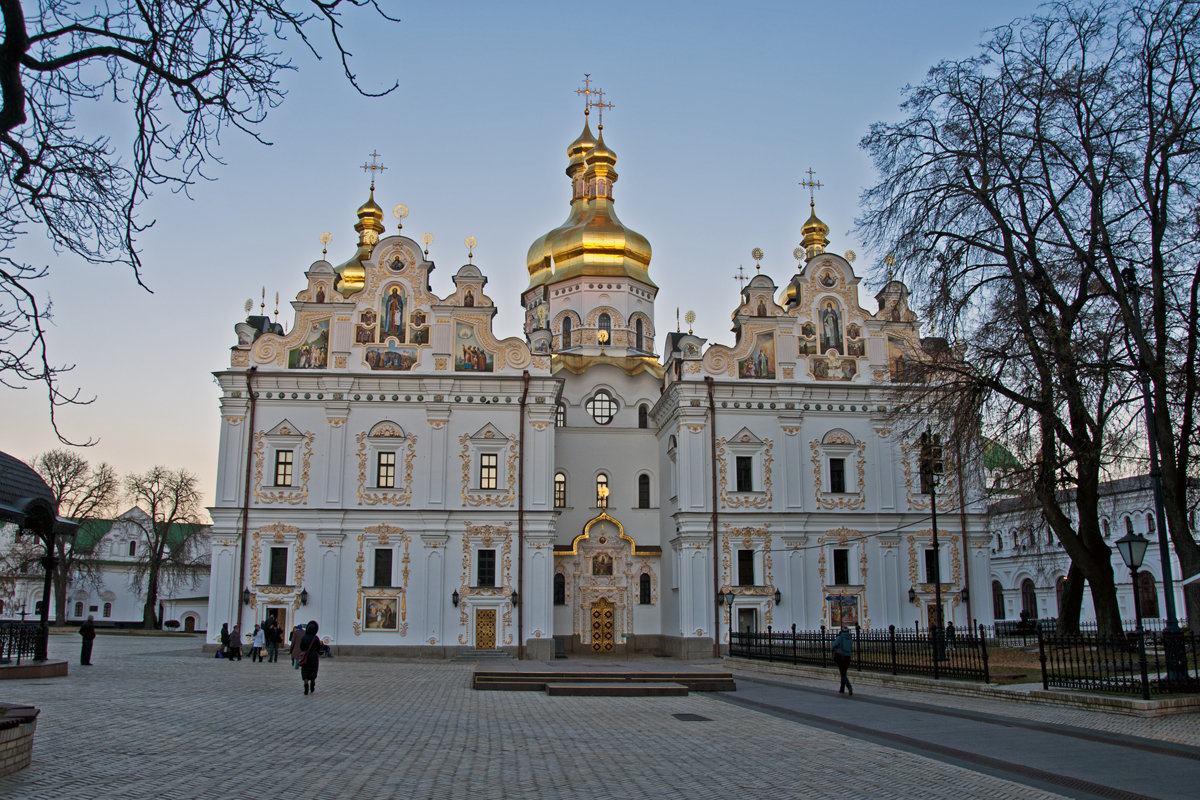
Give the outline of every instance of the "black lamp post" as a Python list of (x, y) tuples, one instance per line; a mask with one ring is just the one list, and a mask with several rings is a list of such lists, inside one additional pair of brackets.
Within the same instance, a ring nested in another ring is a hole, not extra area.
[(940, 548), (938, 536), (936, 488), (937, 480), (943, 470), (942, 454), (939, 438), (933, 435), (929, 426), (921, 437), (920, 462), (921, 491), (929, 494), (931, 502), (932, 545), (934, 552), (932, 577), (935, 591), (935, 613), (933, 622), (930, 626), (933, 657), (934, 678), (939, 679), (939, 662), (945, 658), (942, 633), (944, 623), (940, 574)]
[[(1149, 366), (1144, 358), (1139, 357), (1137, 366), (1144, 402), (1150, 466), (1150, 475), (1154, 497), (1156, 528), (1165, 604), (1166, 619), (1163, 631), (1163, 642), (1168, 682), (1188, 680), (1186, 658), (1182, 633), (1177, 618), (1170, 557), (1171, 551), (1167, 534), (1153, 399), (1151, 392)], [(1133, 323), (1137, 328), (1141, 328), (1140, 301), (1140, 287), (1137, 282), (1136, 270), (1131, 266), (1122, 271), (1122, 276), (1133, 305)]]
[(1138, 534), (1127, 534), (1115, 543), (1123, 561), (1131, 573), (1135, 615), (1135, 627), (1138, 639), (1139, 655), (1139, 663), (1142, 685), (1142, 697), (1146, 700), (1150, 700), (1146, 654), (1137, 576), (1150, 540)]
[(735, 596), (733, 592), (729, 591), (724, 594), (724, 601), (728, 611), (729, 619), (729, 626), (730, 646), (732, 646), (734, 630), (734, 620), (732, 610)]

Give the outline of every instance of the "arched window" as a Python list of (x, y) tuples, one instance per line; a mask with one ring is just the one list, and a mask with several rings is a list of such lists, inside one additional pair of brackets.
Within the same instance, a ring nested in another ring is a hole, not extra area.
[(128, 548), (128, 554), (131, 558), (136, 555), (136, 541), (130, 541)]
[(1150, 537), (1154, 537), (1156, 528), (1155, 523), (1155, 516), (1150, 512), (1146, 517), (1147, 529), (1147, 535)]
[(565, 585), (565, 576), (561, 573), (555, 573), (553, 580), (553, 605), (562, 606), (566, 604)]
[(562, 323), (561, 346), (562, 350), (568, 348), (572, 345), (572, 322), (570, 316), (564, 318)]
[(637, 485), (638, 508), (647, 509), (651, 507), (650, 490), (650, 476), (646, 474), (638, 475)]
[(608, 478), (606, 474), (602, 473), (596, 477), (596, 508), (608, 508), (608, 500), (610, 492), (608, 482)]
[(1029, 619), (1037, 619), (1038, 615), (1035, 585), (1031, 579), (1027, 578), (1022, 581), (1021, 586), (1022, 616)]
[(565, 427), (566, 423), (566, 405), (561, 402), (556, 409), (555, 422), (555, 427)]
[(638, 409), (638, 427), (644, 429), (649, 427), (648, 420), (648, 406), (645, 404), (641, 404)]
[(996, 552), (1003, 551), (1003, 539), (1002, 535), (998, 533), (996, 541)]
[(646, 347), (644, 345), (644, 327), (643, 322), (640, 318), (635, 321), (635, 348), (639, 351), (646, 351)]
[(610, 315), (603, 313), (599, 315), (597, 323), (598, 331), (603, 331), (607, 334), (606, 341), (611, 343), (611, 332), (612, 324)]
[(1142, 618), (1155, 618), (1160, 616), (1158, 598), (1155, 577), (1147, 572), (1143, 571), (1138, 573), (1138, 593)]
[(650, 605), (652, 600), (652, 593), (651, 578), (648, 573), (643, 573), (639, 579), (639, 603), (643, 605)]
[(82, 617), (83, 613), (83, 602), (76, 602), (74, 605), (74, 617)]
[(1124, 519), (1126, 531), (1127, 535), (1134, 536), (1134, 528), (1132, 519), (1128, 515)]
[(103, 606), (103, 618), (110, 618), (112, 613), (112, 602), (106, 602)]
[(992, 591), (993, 613), (994, 619), (999, 620), (1005, 619), (1005, 606), (1004, 601), (1003, 588), (1000, 582), (994, 580), (992, 583)]
[(567, 483), (565, 474), (561, 472), (557, 472), (554, 477), (553, 495), (554, 508), (566, 508), (566, 499)]
[(1110, 522), (1106, 519), (1102, 521), (1103, 530), (1103, 534), (1105, 539), (1111, 538), (1111, 529)]

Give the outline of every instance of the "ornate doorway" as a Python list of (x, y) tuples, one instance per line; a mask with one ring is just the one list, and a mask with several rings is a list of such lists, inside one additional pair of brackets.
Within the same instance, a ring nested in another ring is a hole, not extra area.
[(496, 637), (496, 609), (478, 609), (475, 616), (476, 624), (475, 638), (477, 650), (490, 650), (495, 649)]
[(593, 652), (602, 653), (613, 653), (615, 646), (615, 609), (614, 604), (606, 599), (601, 598), (594, 603), (591, 608), (591, 636)]

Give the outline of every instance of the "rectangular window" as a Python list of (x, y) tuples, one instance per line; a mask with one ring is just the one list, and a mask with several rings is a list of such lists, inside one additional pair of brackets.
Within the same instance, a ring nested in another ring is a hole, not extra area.
[(392, 584), (392, 567), (393, 551), (389, 548), (377, 548), (374, 552), (374, 576), (373, 585), (377, 587), (390, 587)]
[(738, 580), (738, 585), (745, 586), (751, 586), (755, 585), (754, 555), (754, 550), (744, 549), (739, 549), (737, 556)]
[(498, 488), (498, 455), (493, 453), (485, 453), (480, 455), (480, 467), (479, 488), (483, 490), (494, 490)]
[(849, 550), (840, 548), (833, 551), (833, 563), (834, 581), (835, 585), (850, 585), (849, 568)]
[(396, 452), (379, 452), (377, 459), (377, 481), (376, 486), (379, 488), (395, 488)]
[(736, 489), (737, 492), (749, 492), (753, 491), (752, 469), (753, 461), (751, 456), (737, 456), (735, 461)]
[(830, 479), (830, 493), (843, 493), (846, 491), (845, 484), (845, 460), (841, 458), (831, 458), (829, 461)]
[(926, 583), (935, 583), (939, 582), (940, 571), (936, 551), (932, 549), (926, 549), (924, 554), (925, 562)]
[(484, 549), (477, 552), (477, 587), (493, 587), (496, 585), (495, 580), (495, 549)]
[(272, 547), (270, 551), (269, 578), (270, 585), (282, 586), (287, 584), (287, 571), (288, 547)]
[(274, 485), (278, 487), (288, 487), (292, 486), (293, 465), (293, 451), (289, 450), (278, 450), (275, 454), (275, 478)]

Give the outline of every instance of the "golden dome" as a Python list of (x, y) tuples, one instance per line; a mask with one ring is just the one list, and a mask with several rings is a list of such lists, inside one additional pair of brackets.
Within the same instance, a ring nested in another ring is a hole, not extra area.
[[(630, 277), (657, 289), (647, 274), (652, 252), (647, 238), (621, 224), (613, 209), (612, 186), (618, 178), (615, 168), (616, 156), (604, 142), (602, 133), (587, 151), (582, 150), (592, 139), (586, 121), (584, 131), (567, 150), (571, 160), (566, 172), (573, 180), (571, 213), (566, 222), (535, 241), (529, 250), (527, 264), (531, 279), (529, 288), (581, 276), (612, 277)], [(580, 164), (585, 168), (581, 175), (578, 171)]]
[(334, 269), (338, 276), (337, 289), (343, 296), (347, 297), (363, 289), (365, 284), (365, 269), (360, 262), (369, 256), (374, 246), (385, 232), (383, 210), (374, 200), (372, 187), (368, 200), (356, 211), (358, 220), (353, 229), (359, 234), (358, 249), (352, 258)]
[(829, 242), (827, 236), (830, 228), (815, 215), (815, 206), (809, 206), (812, 210), (810, 216), (802, 227), (803, 238), (801, 244), (805, 251), (805, 258), (806, 262), (824, 251)]

